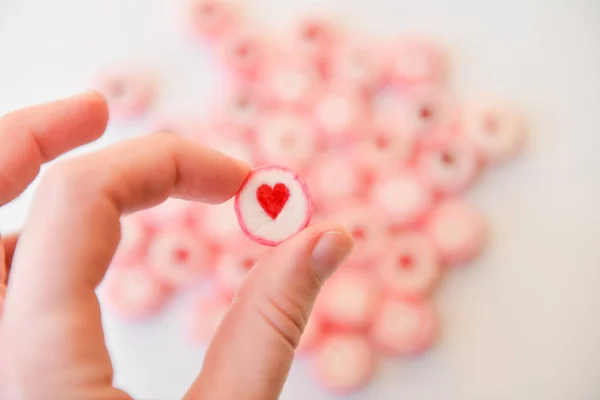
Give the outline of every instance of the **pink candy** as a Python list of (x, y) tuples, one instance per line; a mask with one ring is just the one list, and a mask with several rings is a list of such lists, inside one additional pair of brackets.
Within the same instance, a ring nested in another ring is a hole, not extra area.
[(323, 387), (337, 394), (345, 394), (361, 388), (373, 376), (376, 365), (376, 357), (368, 341), (359, 334), (335, 334), (327, 337), (322, 344), (315, 352), (312, 362), (315, 378)]
[(475, 257), (483, 248), (487, 239), (487, 227), (484, 219), (481, 213), (476, 209), (463, 201), (450, 199), (440, 203), (432, 213), (427, 224), (427, 230), (443, 261), (452, 265), (461, 265)]
[(408, 232), (400, 235), (393, 240), (387, 253), (382, 256), (378, 268), (378, 274), (382, 283), (390, 292), (398, 295), (419, 298), (426, 297), (431, 294), (442, 275), (440, 261), (436, 250), (428, 237), (420, 233), (414, 232)]
[(388, 354), (396, 356), (408, 356), (417, 354), (427, 349), (434, 341), (438, 332), (437, 316), (432, 307), (428, 302), (402, 300), (390, 298), (382, 305), (375, 317), (371, 333), (371, 339), (378, 349)]
[(343, 270), (336, 273), (325, 285), (322, 290), (314, 311), (316, 316), (321, 318), (328, 323), (339, 328), (346, 329), (360, 329), (369, 325), (371, 317), (376, 309), (378, 297), (378, 289), (374, 281), (373, 282), (367, 273), (349, 270)]
[(211, 40), (222, 39), (227, 33), (233, 29), (240, 19), (239, 11), (235, 6), (233, 0), (190, 0), (189, 11), (191, 25), (193, 32), (202, 38)]
[(167, 284), (177, 287), (188, 285), (195, 282), (209, 274), (212, 266), (209, 250), (194, 236), (186, 232), (174, 232), (164, 231), (154, 236), (155, 237), (149, 242), (148, 263), (154, 274)]
[(312, 215), (312, 202), (307, 186), (293, 171), (279, 166), (265, 166), (253, 170), (248, 176), (235, 197), (235, 211), (242, 230), (251, 240), (263, 245), (274, 246), (288, 239), (308, 226)]
[[(448, 54), (434, 42), (416, 36), (402, 37), (385, 44), (343, 29), (325, 16), (307, 16), (282, 34), (270, 34), (262, 25), (243, 16), (236, 2), (229, 0), (191, 0), (188, 14), (194, 35), (208, 43), (226, 69), (228, 82), (217, 82), (218, 92), (202, 115), (209, 115), (209, 121), (174, 119), (157, 124), (154, 129), (176, 133), (244, 161), (254, 168), (235, 196), (221, 205), (207, 205), (171, 199), (156, 207), (123, 219), (122, 239), (105, 286), (108, 303), (125, 318), (143, 318), (159, 312), (172, 294), (208, 280), (215, 293), (199, 300), (190, 317), (189, 333), (193, 342), (209, 343), (234, 297), (255, 264), (267, 254), (269, 248), (291, 238), (312, 222), (335, 221), (343, 224), (354, 238), (355, 249), (342, 268), (325, 283), (309, 317), (297, 351), (308, 358), (315, 380), (326, 390), (343, 395), (360, 389), (374, 377), (378, 356), (404, 357), (417, 355), (433, 346), (438, 337), (438, 318), (431, 299), (448, 269), (469, 263), (482, 252), (489, 234), (484, 215), (460, 197), (484, 176), (484, 169), (511, 159), (523, 147), (527, 128), (523, 116), (510, 105), (492, 98), (463, 102), (453, 96), (449, 82)], [(107, 73), (98, 85), (108, 96), (112, 114), (124, 118), (140, 117), (153, 103), (152, 83), (140, 74)]]
[(386, 216), (391, 224), (397, 226), (406, 226), (419, 220), (430, 208), (432, 204), (432, 197), (430, 188), (419, 179), (415, 174), (408, 172), (403, 172), (375, 183), (372, 194), (372, 201)]
[(103, 285), (103, 293), (108, 305), (112, 310), (123, 318), (133, 320), (145, 319), (152, 316), (165, 305), (170, 293), (166, 285), (161, 282), (146, 265), (130, 265), (126, 267), (113, 268), (109, 273)]
[(154, 99), (154, 88), (151, 80), (140, 72), (114, 71), (109, 71), (97, 77), (92, 85), (103, 94), (107, 100), (110, 110), (111, 116), (121, 119), (130, 119), (142, 116), (150, 107)]
[(420, 38), (407, 38), (394, 44), (390, 53), (390, 72), (392, 80), (401, 87), (414, 84), (442, 84), (446, 79), (447, 68), (445, 56), (442, 51), (433, 44), (426, 41)]

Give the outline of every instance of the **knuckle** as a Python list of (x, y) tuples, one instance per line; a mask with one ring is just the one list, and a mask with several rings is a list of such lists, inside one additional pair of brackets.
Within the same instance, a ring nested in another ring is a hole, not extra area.
[(290, 295), (279, 294), (278, 296), (265, 296), (263, 300), (257, 305), (259, 314), (272, 329), (294, 349), (298, 346), (301, 336), (306, 324), (308, 311), (304, 304), (309, 299), (303, 299)]
[(84, 205), (81, 201), (85, 196), (87, 202), (96, 198), (97, 196), (89, 196), (100, 191), (99, 184), (103, 183), (98, 175), (100, 171), (93, 171), (86, 163), (76, 159), (71, 159), (58, 162), (52, 166), (44, 177), (41, 182), (38, 196), (42, 198), (44, 202), (57, 202), (63, 204), (75, 204)]

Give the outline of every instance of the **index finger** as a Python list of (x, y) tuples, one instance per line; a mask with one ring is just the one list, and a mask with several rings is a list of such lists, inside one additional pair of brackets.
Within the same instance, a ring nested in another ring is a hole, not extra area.
[[(53, 167), (38, 188), (29, 219), (19, 240), (1, 328), (19, 356), (10, 362), (13, 370), (22, 369), (44, 381), (35, 383), (39, 388), (69, 390), (56, 384), (65, 380), (53, 374), (71, 374), (82, 379), (89, 379), (78, 372), (87, 368), (101, 370), (108, 386), (113, 375), (103, 337), (99, 306), (94, 290), (102, 280), (120, 239), (120, 214), (157, 204), (172, 196), (212, 203), (222, 202), (233, 196), (249, 172), (249, 166), (210, 149), (198, 145), (171, 134), (158, 134), (128, 141), (102, 151), (62, 162)], [(60, 346), (62, 350), (48, 355), (46, 360), (40, 360), (45, 349)]]
[(97, 139), (105, 130), (108, 118), (108, 111), (105, 99), (99, 94), (95, 92), (88, 92), (73, 97), (31, 107), (10, 113), (0, 119), (0, 205), (7, 203), (19, 195), (38, 174), (41, 164), (51, 160), (63, 153), (74, 148)]

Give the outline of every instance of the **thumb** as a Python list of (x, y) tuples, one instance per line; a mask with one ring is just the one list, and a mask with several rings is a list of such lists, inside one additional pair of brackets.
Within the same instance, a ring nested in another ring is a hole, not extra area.
[(348, 256), (354, 244), (350, 235), (343, 227), (333, 224), (318, 224), (310, 227), (275, 248), (250, 271), (206, 354), (203, 369), (187, 394), (187, 399), (277, 399), (285, 382), (294, 357), (294, 350), (298, 344), (315, 300), (324, 282)]

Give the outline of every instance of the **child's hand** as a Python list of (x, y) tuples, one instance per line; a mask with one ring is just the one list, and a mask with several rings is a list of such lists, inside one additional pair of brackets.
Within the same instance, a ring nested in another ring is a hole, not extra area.
[[(128, 398), (126, 394), (112, 387), (113, 372), (102, 329), (99, 306), (95, 291), (106, 271), (119, 241), (121, 214), (153, 206), (172, 196), (210, 203), (220, 203), (233, 196), (249, 171), (249, 166), (171, 134), (158, 134), (128, 141), (100, 151), (58, 162), (49, 171), (38, 187), (26, 225), (20, 236), (4, 237), (0, 250), (0, 282), (9, 282), (6, 300), (0, 320), (0, 398), (53, 399), (99, 399)], [(188, 398), (217, 399), (274, 399), (278, 397), (288, 373), (304, 325), (320, 287), (352, 249), (352, 239), (343, 228), (334, 224), (319, 224), (308, 228), (276, 248), (251, 271), (207, 353), (203, 369), (187, 394)], [(6, 204), (20, 194), (37, 175), (40, 165), (75, 147), (98, 138), (105, 129), (108, 115), (105, 100), (94, 92), (12, 113), (0, 119), (0, 205)]]

